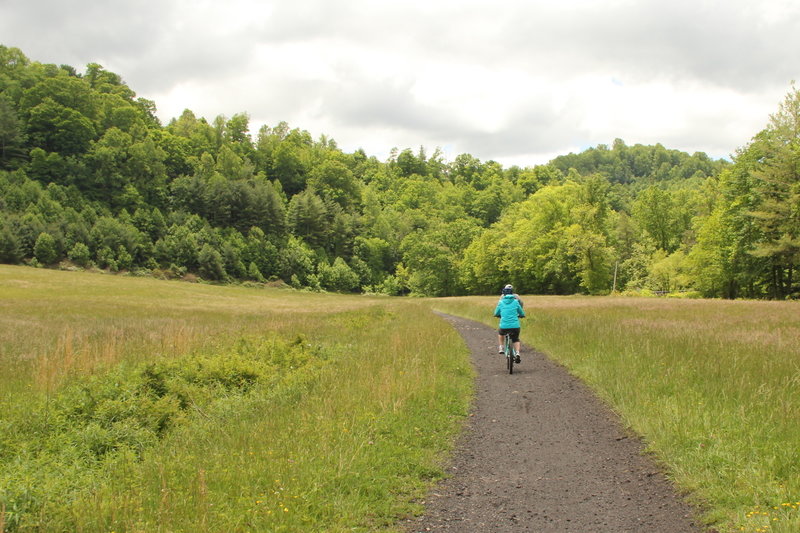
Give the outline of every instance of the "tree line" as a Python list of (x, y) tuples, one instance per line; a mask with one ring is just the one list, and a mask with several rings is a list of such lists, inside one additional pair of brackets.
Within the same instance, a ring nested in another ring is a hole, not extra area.
[(553, 159), (547, 164), (520, 169), (462, 154), (447, 162), (440, 151), (397, 149), (383, 162), (359, 150), (347, 154), (327, 135), (316, 138), (283, 122), (251, 134), (247, 113), (207, 120), (187, 110), (164, 126), (155, 115), (155, 103), (136, 96), (119, 75), (91, 63), (82, 74), (66, 65), (43, 64), (29, 59), (18, 49), (0, 45), (0, 262), (43, 266), (63, 264), (168, 277), (196, 276), (214, 282), (277, 281), (312, 290), (441, 296), (494, 293), (507, 282), (522, 292), (552, 294), (665, 291), (684, 291), (708, 297), (795, 298), (800, 290), (796, 274), (800, 257), (800, 93), (793, 87), (763, 130), (736, 152), (731, 163), (660, 146), (627, 145), (622, 140)]

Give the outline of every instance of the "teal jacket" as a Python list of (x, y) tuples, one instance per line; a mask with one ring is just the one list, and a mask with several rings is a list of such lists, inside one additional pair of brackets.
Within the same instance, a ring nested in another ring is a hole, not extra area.
[(516, 297), (512, 293), (501, 297), (494, 311), (494, 316), (500, 318), (499, 328), (504, 329), (511, 329), (520, 328), (520, 323), (519, 318), (526, 316), (522, 307)]

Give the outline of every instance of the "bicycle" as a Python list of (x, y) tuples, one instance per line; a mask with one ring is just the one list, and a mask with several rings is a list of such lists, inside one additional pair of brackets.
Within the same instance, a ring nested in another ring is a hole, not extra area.
[(506, 357), (507, 361), (507, 366), (509, 374), (513, 374), (513, 370), (514, 364), (516, 359), (519, 355), (513, 346), (510, 333), (504, 333), (504, 353)]

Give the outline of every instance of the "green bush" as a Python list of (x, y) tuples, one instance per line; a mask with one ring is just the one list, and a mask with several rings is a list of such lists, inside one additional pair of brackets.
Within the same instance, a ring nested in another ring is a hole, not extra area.
[(687, 299), (698, 299), (703, 298), (702, 292), (695, 290), (686, 290), (684, 291), (673, 292), (666, 295), (668, 298)]
[(83, 243), (77, 242), (68, 253), (68, 258), (76, 264), (83, 267), (88, 267), (91, 263), (91, 254), (89, 248)]
[(247, 277), (251, 280), (259, 282), (266, 282), (261, 272), (255, 262), (250, 262), (249, 266), (247, 270)]
[(37, 517), (42, 514), (59, 515), (61, 520), (71, 519), (64, 508), (55, 509), (56, 502), (70, 499), (72, 494), (91, 489), (111, 465), (129, 466), (141, 460), (145, 454), (174, 430), (190, 427), (214, 413), (239, 403), (256, 388), (281, 390), (281, 383), (292, 381), (298, 372), (310, 375), (309, 367), (324, 364), (325, 353), (311, 347), (303, 337), (289, 342), (271, 339), (241, 339), (222, 353), (190, 355), (184, 358), (133, 365), (121, 365), (103, 374), (75, 379), (47, 400), (42, 397), (34, 410), (17, 409), (19, 415), (0, 414), (0, 508), (5, 508), (5, 532), (36, 529)]
[(359, 277), (342, 258), (337, 257), (331, 266), (324, 262), (320, 263), (317, 275), (321, 286), (326, 289), (341, 292), (347, 292), (356, 291), (359, 287)]
[(49, 265), (54, 263), (57, 261), (59, 254), (54, 236), (47, 233), (43, 232), (39, 234), (34, 245), (34, 255), (37, 260), (44, 265)]
[(199, 271), (200, 275), (205, 279), (217, 281), (224, 280), (226, 275), (223, 259), (221, 253), (208, 244), (204, 244), (198, 255)]

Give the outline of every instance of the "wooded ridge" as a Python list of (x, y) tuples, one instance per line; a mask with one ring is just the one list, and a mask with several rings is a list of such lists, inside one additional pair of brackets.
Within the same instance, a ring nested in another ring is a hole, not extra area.
[(136, 96), (120, 76), (92, 63), (84, 71), (30, 60), (18, 49), (0, 45), (0, 262), (42, 266), (65, 264), (166, 277), (198, 276), (208, 281), (231, 282), (281, 280), (295, 287), (316, 290), (438, 296), (497, 293), (508, 282), (520, 293), (555, 294), (664, 291), (706, 297), (788, 298), (800, 296), (796, 271), (800, 262), (800, 92), (793, 86), (763, 129), (735, 153), (732, 162), (655, 146), (627, 145), (622, 140), (554, 158), (547, 165), (508, 168), (464, 153), (447, 162), (440, 151), (395, 149), (385, 162), (363, 152), (344, 153), (330, 136), (315, 138), (283, 122), (250, 135), (247, 113), (208, 120), (187, 110), (163, 126), (155, 115), (156, 103)]

